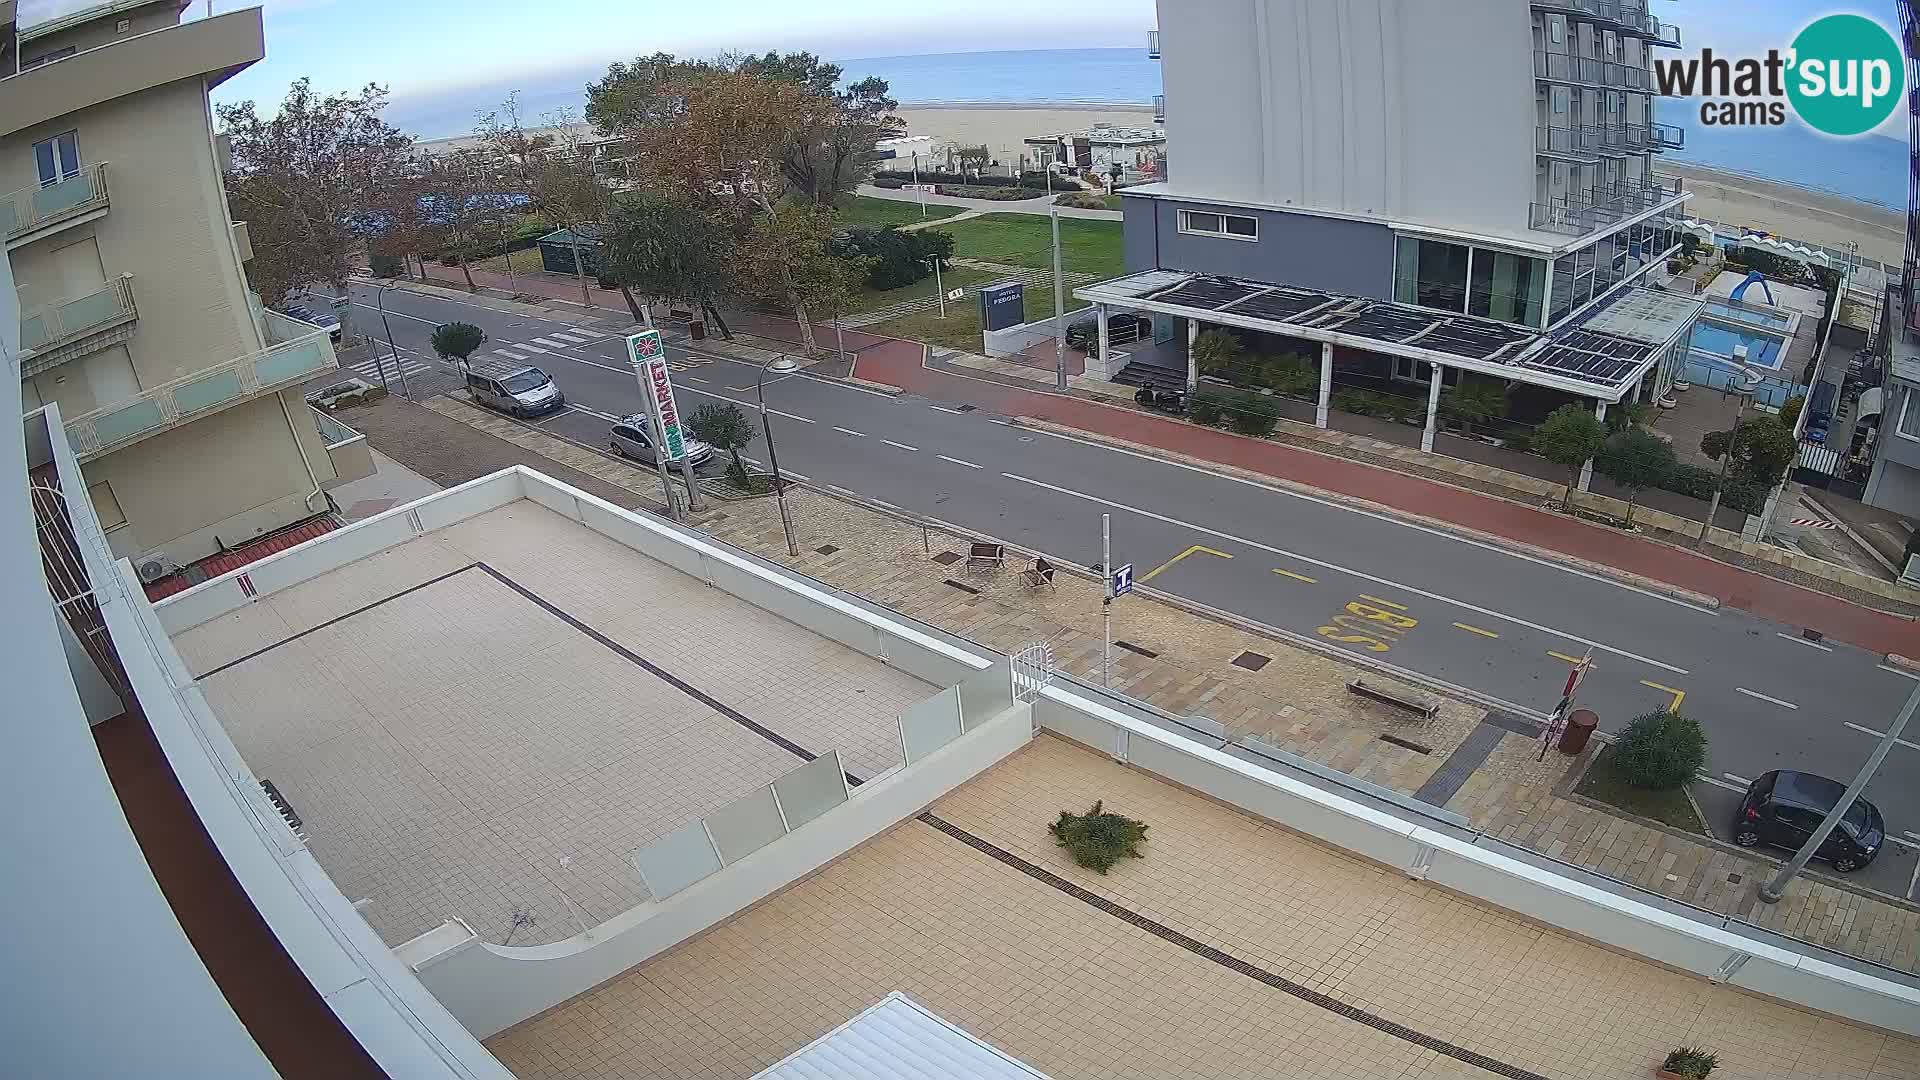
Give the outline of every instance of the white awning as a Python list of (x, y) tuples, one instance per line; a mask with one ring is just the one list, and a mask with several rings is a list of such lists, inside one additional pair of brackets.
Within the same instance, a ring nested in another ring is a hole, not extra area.
[(1043, 1074), (1002, 1053), (927, 1010), (897, 990), (867, 1010), (757, 1075), (754, 1080), (1049, 1080)]

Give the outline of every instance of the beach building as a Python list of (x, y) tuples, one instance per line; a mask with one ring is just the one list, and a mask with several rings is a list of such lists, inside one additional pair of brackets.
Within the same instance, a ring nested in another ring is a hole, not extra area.
[(1251, 0), (1205, 7), (1165, 4), (1154, 40), (1164, 71), (1168, 180), (1124, 191), (1126, 277), (1075, 290), (1103, 310), (1151, 314), (1153, 336), (1094, 366), (1124, 381), (1193, 383), (1199, 378), (1186, 345), (1208, 327), (1231, 327), (1255, 343), (1287, 343), (1322, 360), (1316, 422), (1325, 425), (1332, 387), (1347, 376), (1402, 385), (1428, 396), (1427, 449), (1441, 392), (1472, 372), (1606, 406), (1662, 398), (1675, 375), (1699, 301), (1647, 288), (1677, 246), (1684, 190), (1654, 175), (1653, 155), (1684, 143), (1681, 130), (1652, 120), (1652, 54), (1680, 43), (1679, 29), (1648, 12), (1643, 0), (1471, 0), (1435, 6), (1380, 0)]
[(57, 403), (87, 481), (68, 492), (90, 498), (105, 525), (110, 549), (159, 577), (180, 566), (328, 511), (326, 489), (337, 480), (320, 420), (302, 398), (298, 385), (337, 366), (328, 331), (261, 307), (243, 272), (252, 251), (246, 222), (232, 222), (222, 182), (223, 147), (214, 134), (208, 91), (264, 57), (264, 39), (259, 8), (181, 23), (185, 0), (114, 0), (35, 25), (18, 27), (12, 2), (0, 7), (0, 191), (0, 230), (5, 236), (0, 304), (18, 307), (17, 375), (26, 410)]
[(1164, 130), (1157, 127), (1149, 128), (1098, 125), (1085, 130), (1029, 137), (1024, 142), (1037, 169), (1058, 168), (1105, 182), (1115, 164), (1121, 166), (1123, 182), (1154, 175), (1163, 167), (1166, 142)]

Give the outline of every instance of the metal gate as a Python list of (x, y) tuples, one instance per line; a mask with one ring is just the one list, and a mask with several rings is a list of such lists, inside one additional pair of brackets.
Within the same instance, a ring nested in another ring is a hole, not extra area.
[(1802, 440), (1799, 445), (1790, 474), (1792, 480), (1848, 498), (1858, 499), (1864, 494), (1864, 485), (1847, 477), (1847, 460), (1839, 450), (1823, 444)]
[(1025, 647), (1011, 657), (1012, 679), (1015, 699), (1021, 702), (1032, 703), (1052, 680), (1055, 672), (1055, 657), (1050, 643), (1042, 642)]

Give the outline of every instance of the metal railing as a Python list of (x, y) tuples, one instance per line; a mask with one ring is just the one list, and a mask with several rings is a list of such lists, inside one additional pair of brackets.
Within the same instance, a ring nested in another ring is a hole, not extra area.
[(1679, 194), (1677, 178), (1670, 186), (1657, 181), (1625, 181), (1584, 194), (1570, 195), (1543, 203), (1530, 203), (1529, 228), (1578, 236), (1599, 229), (1624, 217), (1655, 207)]
[(326, 333), (326, 329), (294, 318), (283, 313), (269, 309), (263, 309), (264, 320), (263, 333), (269, 345), (276, 345), (299, 340), (317, 332)]
[(106, 164), (102, 162), (84, 167), (74, 175), (52, 184), (21, 189), (0, 198), (0, 233), (10, 242), (28, 233), (109, 205)]
[(1153, 96), (1153, 117), (1156, 122), (1164, 122), (1166, 118), (1165, 103), (1165, 96), (1158, 94)]
[(1536, 153), (1573, 156), (1589, 159), (1595, 157), (1595, 151), (1586, 133), (1589, 129), (1574, 127), (1547, 127), (1536, 127)]
[(1150, 59), (1159, 59), (1161, 55), (1159, 32), (1157, 29), (1148, 31), (1147, 53)]
[(101, 289), (85, 295), (59, 299), (23, 312), (20, 323), (20, 345), (25, 354), (50, 350), (90, 332), (129, 321), (137, 316), (131, 284), (132, 274), (123, 274)]
[(1685, 141), (1685, 129), (1673, 124), (1655, 123), (1649, 125), (1649, 135), (1652, 147), (1657, 150), (1675, 149), (1674, 150), (1684, 149)]
[(137, 396), (78, 416), (64, 424), (68, 439), (80, 461), (90, 460), (203, 414), (296, 384), (338, 365), (326, 332), (315, 330), (305, 337), (280, 344), (153, 387)]
[(332, 449), (338, 446), (364, 437), (361, 433), (340, 422), (325, 411), (310, 405), (308, 407), (314, 418), (316, 428), (327, 448)]
[(1604, 86), (1603, 62), (1596, 58), (1580, 56), (1574, 54), (1536, 50), (1534, 54), (1534, 72), (1537, 79), (1583, 84), (1595, 86)]
[(1650, 15), (1646, 17), (1646, 35), (1654, 44), (1678, 49), (1681, 45), (1681, 32), (1678, 26)]

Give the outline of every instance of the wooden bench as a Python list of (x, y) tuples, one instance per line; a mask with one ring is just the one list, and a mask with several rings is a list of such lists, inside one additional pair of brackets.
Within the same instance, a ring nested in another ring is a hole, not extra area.
[(1363, 678), (1355, 678), (1347, 683), (1348, 690), (1360, 696), (1410, 712), (1420, 715), (1422, 719), (1431, 719), (1438, 713), (1439, 703), (1421, 695), (1382, 687), (1368, 682)]

